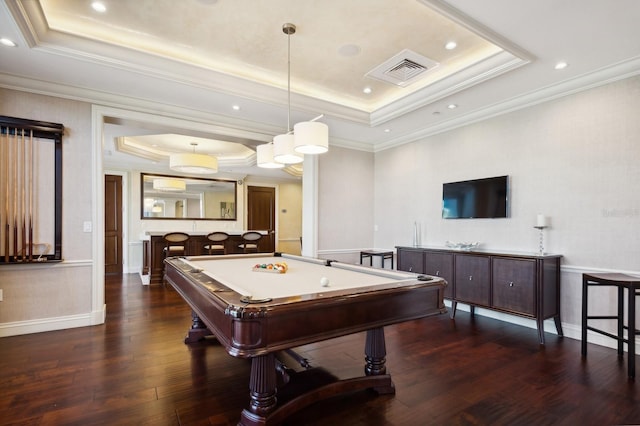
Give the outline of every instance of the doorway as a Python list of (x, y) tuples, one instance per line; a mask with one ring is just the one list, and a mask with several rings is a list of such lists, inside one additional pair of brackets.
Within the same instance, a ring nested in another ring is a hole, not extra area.
[(104, 258), (105, 264), (105, 274), (114, 274), (121, 275), (123, 272), (123, 264), (122, 243), (123, 237), (122, 222), (122, 176), (114, 175), (105, 175), (104, 214), (104, 246), (105, 254)]
[(268, 251), (275, 252), (275, 188), (269, 187), (247, 186), (247, 230), (268, 230)]

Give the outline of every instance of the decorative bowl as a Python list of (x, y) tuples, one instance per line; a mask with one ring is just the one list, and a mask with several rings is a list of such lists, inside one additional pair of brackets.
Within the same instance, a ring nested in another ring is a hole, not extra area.
[(446, 241), (445, 246), (446, 244), (446, 247), (458, 250), (464, 250), (468, 251), (476, 248), (481, 244), (478, 242), (456, 242)]

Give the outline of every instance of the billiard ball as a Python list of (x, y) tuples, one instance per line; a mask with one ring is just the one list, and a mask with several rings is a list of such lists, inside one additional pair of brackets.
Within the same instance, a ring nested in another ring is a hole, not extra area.
[(320, 280), (320, 284), (324, 287), (328, 287), (330, 282), (328, 278), (324, 277), (323, 276)]

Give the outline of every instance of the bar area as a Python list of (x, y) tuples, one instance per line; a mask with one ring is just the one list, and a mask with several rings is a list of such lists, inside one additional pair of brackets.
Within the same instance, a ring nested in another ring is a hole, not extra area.
[[(164, 238), (167, 232), (147, 232), (141, 236), (143, 244), (143, 263), (141, 271), (141, 277), (144, 285), (148, 285), (161, 284), (163, 280), (164, 261), (167, 244)], [(201, 232), (193, 232), (188, 234), (188, 239), (182, 243), (185, 249), (178, 254), (188, 256), (209, 254), (207, 247), (211, 242), (206, 238), (209, 233)], [(244, 232), (232, 231), (234, 232), (228, 232), (229, 237), (224, 243), (226, 254), (234, 254), (245, 253), (241, 245), (245, 243), (243, 236)], [(266, 231), (258, 231), (262, 236), (257, 242), (257, 251), (266, 253), (274, 251), (274, 246), (273, 235)]]

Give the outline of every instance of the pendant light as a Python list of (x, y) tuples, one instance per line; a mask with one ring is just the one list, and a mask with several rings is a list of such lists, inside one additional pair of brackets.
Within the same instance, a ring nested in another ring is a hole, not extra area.
[(198, 144), (192, 141), (193, 153), (176, 153), (170, 155), (170, 168), (175, 171), (186, 173), (201, 174), (213, 174), (218, 172), (218, 162), (216, 157), (203, 154), (196, 154), (195, 149)]
[(290, 123), (291, 109), (291, 87), (290, 82), (291, 78), (290, 63), (290, 36), (296, 32), (296, 25), (289, 23), (285, 23), (282, 28), (283, 32), (287, 34), (288, 44), (288, 79), (287, 83), (288, 103), (287, 133), (275, 136), (272, 143), (261, 145), (257, 147), (257, 166), (265, 168), (278, 168), (277, 164), (296, 164), (304, 161), (304, 154), (317, 154), (327, 152), (328, 148), (328, 128), (326, 124), (314, 121), (322, 117), (322, 115), (309, 122), (304, 122), (296, 124), (292, 130)]

